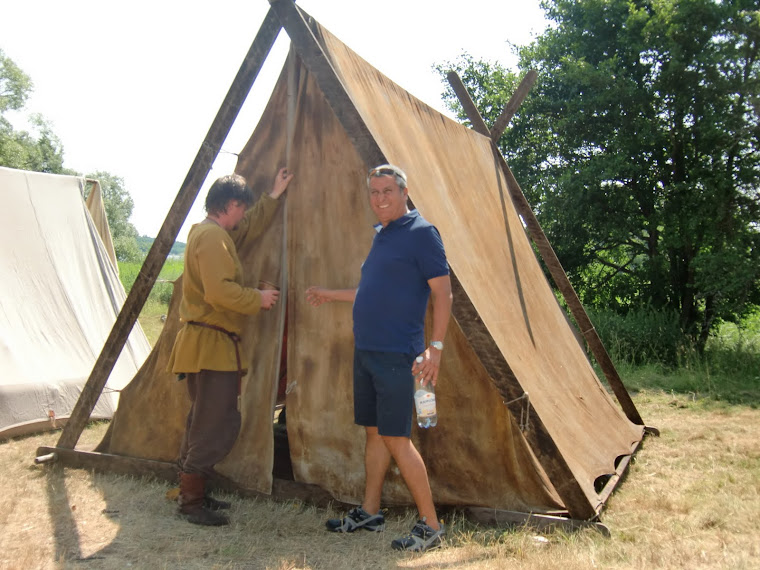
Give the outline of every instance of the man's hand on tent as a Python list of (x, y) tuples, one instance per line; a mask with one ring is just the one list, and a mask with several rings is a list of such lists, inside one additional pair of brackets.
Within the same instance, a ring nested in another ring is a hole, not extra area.
[(276, 199), (283, 194), (292, 178), (294, 177), (294, 174), (289, 172), (287, 168), (285, 166), (279, 170), (274, 182), (273, 188), (269, 195), (271, 197)]
[(311, 305), (317, 307), (324, 303), (336, 301), (341, 302), (353, 302), (356, 294), (356, 289), (328, 289), (317, 286), (310, 286), (306, 291), (306, 299)]

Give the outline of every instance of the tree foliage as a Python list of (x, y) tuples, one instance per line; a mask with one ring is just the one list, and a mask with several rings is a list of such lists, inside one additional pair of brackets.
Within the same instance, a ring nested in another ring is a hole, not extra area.
[[(114, 245), (117, 260), (124, 262), (136, 262), (141, 260), (143, 256), (138, 245), (138, 232), (130, 220), (134, 207), (134, 201), (125, 188), (123, 178), (104, 171), (97, 171), (87, 175), (87, 178), (98, 180), (100, 184), (105, 209)], [(89, 193), (89, 186), (85, 191)]]
[[(703, 347), (712, 326), (721, 319), (734, 320), (760, 301), (760, 13), (755, 0), (545, 0), (542, 5), (552, 25), (530, 45), (519, 50), (521, 70), (536, 69), (540, 77), (500, 145), (585, 304), (624, 311), (646, 306), (679, 312), (682, 329)], [(466, 60), (458, 63), (460, 74), (479, 86), (466, 83), (480, 109), (506, 99), (499, 82), (483, 76), (485, 64)]]
[(23, 108), (33, 88), (31, 78), (27, 75), (9, 58), (0, 49), (0, 114), (10, 110), (18, 110)]
[(32, 171), (54, 173), (69, 173), (63, 166), (63, 146), (50, 125), (40, 114), (31, 115), (28, 122), (35, 132), (19, 131), (15, 130), (6, 116), (7, 111), (18, 111), (23, 109), (33, 88), (32, 80), (0, 49), (0, 165)]

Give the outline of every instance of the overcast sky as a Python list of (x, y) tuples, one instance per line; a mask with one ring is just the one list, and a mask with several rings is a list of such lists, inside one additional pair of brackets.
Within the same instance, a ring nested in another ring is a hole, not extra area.
[[(51, 122), (64, 147), (64, 166), (85, 173), (102, 170), (122, 177), (136, 205), (131, 220), (140, 234), (155, 237), (268, 9), (267, 0), (216, 0), (212, 1), (134, 0), (129, 2), (101, 0), (5, 0), (0, 11), (0, 48), (34, 81), (34, 91), (24, 113), (40, 113)], [(298, 4), (367, 61), (415, 96), (445, 113), (439, 98), (445, 87), (431, 66), (456, 59), (464, 52), (517, 69), (510, 45), (525, 45), (544, 30), (545, 22), (537, 0), (471, 0), (464, 2), (417, 0), (300, 0)], [(250, 136), (283, 64), (289, 43), (283, 30), (222, 150), (237, 152)], [(233, 156), (221, 154), (177, 239), (184, 242), (190, 225), (203, 218), (202, 202), (210, 181), (235, 169)]]

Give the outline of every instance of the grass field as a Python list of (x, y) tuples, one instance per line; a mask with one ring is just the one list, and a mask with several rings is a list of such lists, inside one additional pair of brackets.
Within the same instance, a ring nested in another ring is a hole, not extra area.
[[(32, 463), (37, 447), (55, 445), (60, 433), (47, 433), (1, 443), (0, 569), (94, 568), (239, 569), (475, 569), (495, 570), (505, 568), (583, 570), (591, 568), (616, 569), (706, 569), (747, 570), (760, 568), (760, 355), (758, 330), (749, 327), (737, 332), (727, 326), (713, 339), (704, 358), (686, 360), (676, 369), (655, 364), (617, 367), (645, 423), (660, 428), (660, 437), (647, 437), (631, 463), (627, 476), (609, 500), (601, 518), (612, 534), (608, 538), (590, 529), (570, 533), (558, 531), (541, 534), (527, 528), (494, 528), (475, 525), (456, 510), (442, 514), (449, 529), (444, 548), (420, 555), (391, 551), (389, 541), (412, 528), (414, 512), (406, 510), (389, 511), (385, 533), (328, 534), (323, 521), (343, 513), (299, 503), (224, 496), (233, 503), (230, 527), (210, 528), (192, 526), (176, 514), (176, 504), (164, 497), (171, 486), (163, 482)], [(139, 320), (154, 343), (167, 307), (159, 299), (148, 301)], [(84, 431), (79, 447), (98, 444), (108, 425), (97, 422)]]
[[(179, 259), (169, 259), (165, 263), (149, 296), (139, 315), (138, 320), (151, 345), (155, 344), (163, 327), (163, 320), (167, 312), (173, 288), (172, 282), (180, 276), (183, 270), (183, 261)], [(141, 263), (127, 263), (119, 262), (120, 278), (127, 292), (131, 289), (141, 267)]]
[[(176, 505), (164, 498), (169, 486), (161, 482), (33, 464), (36, 447), (56, 444), (58, 433), (46, 433), (0, 444), (0, 466), (4, 475), (0, 503), (0, 568), (80, 568), (257, 569), (441, 568), (496, 569), (502, 568), (584, 570), (591, 568), (627, 569), (688, 568), (746, 570), (760, 568), (760, 410), (750, 406), (729, 404), (648, 389), (633, 396), (644, 421), (661, 429), (661, 437), (648, 437), (632, 463), (627, 478), (612, 496), (601, 518), (611, 531), (609, 539), (593, 530), (539, 534), (528, 529), (491, 528), (474, 525), (456, 511), (445, 514), (449, 530), (445, 548), (420, 555), (395, 552), (388, 547), (391, 539), (409, 530), (414, 521), (411, 511), (391, 511), (385, 533), (330, 534), (323, 530), (324, 519), (341, 514), (331, 509), (319, 509), (296, 502), (244, 499), (232, 495), (231, 526), (224, 528), (204, 528), (191, 525), (176, 515)], [(95, 424), (84, 431), (80, 446), (99, 442), (106, 424)]]

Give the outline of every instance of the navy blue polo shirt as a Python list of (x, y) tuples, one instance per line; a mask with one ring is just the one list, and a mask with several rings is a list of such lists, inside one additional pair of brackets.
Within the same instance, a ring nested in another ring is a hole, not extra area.
[(424, 319), (430, 292), (427, 280), (449, 274), (449, 269), (442, 240), (438, 231), (435, 227), (419, 215), (416, 209), (382, 227), (381, 223), (374, 226), (377, 232), (367, 258), (362, 266), (361, 276), (353, 308), (355, 347), (361, 350), (396, 352), (408, 354), (420, 354), (424, 349)]

